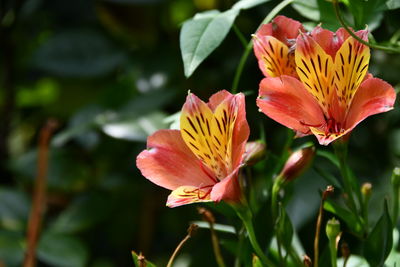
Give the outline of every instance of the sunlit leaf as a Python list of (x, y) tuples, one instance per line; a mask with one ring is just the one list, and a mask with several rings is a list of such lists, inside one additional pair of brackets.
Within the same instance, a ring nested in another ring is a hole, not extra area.
[(157, 111), (150, 114), (141, 117), (136, 119), (130, 120), (119, 121), (107, 123), (102, 124), (102, 128), (103, 132), (110, 136), (114, 138), (127, 140), (132, 141), (145, 141), (148, 136), (152, 134), (156, 131), (160, 129), (166, 128), (166, 124), (164, 121), (166, 115)]
[(261, 4), (271, 1), (269, 0), (242, 0), (233, 5), (231, 9), (249, 9)]
[(182, 58), (183, 59), (185, 76), (190, 77), (195, 70), (205, 58), (209, 56), (221, 43), (228, 33), (236, 17), (239, 13), (239, 9), (233, 9), (222, 12), (215, 10), (198, 14), (193, 18), (184, 23), (180, 35), (180, 43)]

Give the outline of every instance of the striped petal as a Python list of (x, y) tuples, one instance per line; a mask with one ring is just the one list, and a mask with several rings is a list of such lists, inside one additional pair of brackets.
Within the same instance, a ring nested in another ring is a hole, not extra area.
[[(335, 59), (334, 74), (335, 72), (334, 81), (340, 106), (347, 110), (349, 109), (353, 98), (357, 90), (367, 73), (369, 64), (370, 54), (369, 48), (356, 40), (352, 37), (349, 37), (342, 45), (336, 54)], [(366, 37), (368, 32), (364, 31), (364, 40)]]
[[(221, 180), (227, 176), (234, 168), (232, 151), (237, 148), (233, 148), (234, 130), (239, 131), (235, 127), (237, 118), (239, 111), (240, 102), (244, 102), (244, 98), (241, 98), (240, 94), (235, 96), (231, 94), (221, 93), (227, 97), (216, 106), (213, 112), (208, 105), (192, 94), (188, 95), (187, 100), (182, 110), (181, 121), (181, 133), (185, 142), (191, 150), (216, 177)], [(215, 105), (219, 97), (216, 97), (210, 106)]]
[(329, 117), (330, 102), (333, 92), (333, 75), (332, 68), (334, 67), (332, 57), (324, 51), (318, 43), (308, 35), (301, 34), (297, 39), (295, 58), (297, 69), (297, 73), (300, 79), (308, 91), (312, 94), (319, 104), (327, 117)]
[(211, 190), (210, 188), (201, 188), (190, 186), (181, 186), (179, 187), (173, 191), (171, 193), (168, 197), (167, 203), (166, 205), (171, 208), (194, 203), (203, 202), (211, 202), (210, 194)]
[(255, 35), (253, 39), (254, 45), (254, 50), (255, 54), (258, 59), (259, 66), (263, 73), (267, 77), (277, 77), (283, 75), (289, 75), (295, 77), (297, 77), (295, 66), (294, 57), (294, 53), (289, 50), (288, 46), (281, 41), (276, 38), (272, 36), (261, 36)]

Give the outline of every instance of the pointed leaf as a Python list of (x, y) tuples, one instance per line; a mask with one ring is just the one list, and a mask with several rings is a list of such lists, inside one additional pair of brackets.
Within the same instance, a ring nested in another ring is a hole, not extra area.
[(204, 13), (198, 14), (193, 18), (185, 22), (180, 33), (180, 43), (182, 58), (183, 59), (185, 76), (190, 77), (195, 70), (204, 59), (221, 44), (228, 33), (236, 17), (239, 13), (239, 9), (232, 9), (221, 13), (217, 10), (209, 11)]
[(364, 256), (367, 260), (371, 266), (383, 266), (383, 265), (391, 250), (393, 245), (392, 224), (388, 209), (388, 205), (387, 201), (385, 201), (383, 214), (367, 238), (364, 248)]

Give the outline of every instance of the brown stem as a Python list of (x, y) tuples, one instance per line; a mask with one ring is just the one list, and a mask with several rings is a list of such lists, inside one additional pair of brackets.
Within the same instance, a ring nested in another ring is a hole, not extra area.
[(181, 249), (188, 239), (190, 239), (193, 235), (196, 230), (197, 230), (198, 226), (199, 225), (193, 224), (191, 224), (188, 229), (187, 232), (188, 232), (184, 239), (180, 242), (173, 253), (168, 262), (167, 267), (172, 267), (173, 262), (175, 259), (177, 255)]
[(319, 212), (317, 220), (315, 236), (314, 243), (314, 256), (313, 265), (314, 267), (318, 267), (319, 251), (319, 240), (320, 232), (323, 216), (323, 208), (324, 202), (327, 198), (327, 197), (333, 193), (334, 189), (334, 187), (330, 185), (329, 185), (323, 193), (322, 196), (320, 205)]
[(40, 232), (41, 224), (45, 206), (46, 196), (47, 178), (48, 164), (49, 142), (52, 134), (56, 127), (57, 123), (53, 120), (48, 120), (45, 126), (41, 129), (39, 139), (38, 164), (37, 174), (34, 186), (33, 200), (28, 224), (27, 237), (27, 249), (23, 267), (34, 267), (36, 264), (36, 259), (35, 255), (38, 239)]
[(215, 219), (212, 213), (208, 210), (204, 208), (198, 208), (198, 212), (203, 216), (203, 219), (209, 223), (210, 230), (213, 249), (216, 260), (219, 267), (224, 267), (226, 266), (223, 258), (219, 244), (218, 236), (217, 235), (214, 228)]

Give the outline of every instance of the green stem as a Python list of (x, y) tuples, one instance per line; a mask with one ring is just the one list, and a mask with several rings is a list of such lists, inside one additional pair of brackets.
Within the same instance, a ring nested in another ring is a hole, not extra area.
[(209, 223), (210, 229), (212, 242), (214, 254), (218, 265), (220, 267), (224, 267), (226, 266), (220, 249), (218, 238), (214, 229), (214, 224), (210, 222)]
[(243, 225), (239, 231), (239, 237), (237, 251), (236, 257), (234, 265), (236, 267), (240, 267), (240, 262), (242, 253), (244, 238), (245, 238), (244, 233), (245, 235), (245, 230)]
[(356, 203), (354, 197), (352, 183), (354, 183), (352, 178), (349, 172), (348, 168), (346, 164), (347, 158), (347, 142), (340, 142), (340, 140), (333, 144), (334, 150), (337, 157), (339, 161), (340, 171), (343, 179), (344, 189), (348, 195), (349, 205), (353, 212), (357, 215), (357, 208)]
[(359, 37), (351, 30), (342, 17), (340, 13), (339, 2), (338, 0), (333, 0), (332, 2), (336, 16), (343, 27), (351, 36), (361, 43), (371, 48), (381, 50), (388, 52), (396, 53), (400, 53), (400, 49), (393, 48), (379, 45), (373, 44), (365, 41)]
[(236, 209), (237, 214), (242, 221), (246, 229), (248, 234), (249, 240), (256, 254), (259, 258), (264, 266), (269, 266), (273, 267), (276, 266), (272, 261), (268, 259), (263, 251), (259, 245), (257, 240), (252, 222), (252, 214), (248, 207), (235, 207)]
[(337, 253), (336, 242), (333, 238), (333, 240), (329, 240), (329, 245), (331, 260), (331, 266), (333, 267), (337, 267)]
[(391, 181), (392, 179), (393, 193), (393, 223), (394, 227), (396, 227), (398, 219), (399, 207), (400, 196), (399, 192), (400, 182), (400, 168), (396, 167), (393, 171)]
[[(251, 51), (253, 47), (253, 43), (251, 39), (245, 47), (245, 49), (241, 57), (238, 65), (236, 70), (232, 85), (232, 93), (236, 93), (238, 88), (239, 83), (244, 67), (244, 66)], [(268, 23), (270, 21), (284, 8), (288, 5), (295, 1), (293, 0), (284, 0), (273, 9), (265, 18), (259, 26), (257, 30), (262, 26), (262, 24)]]
[(235, 24), (233, 24), (233, 29), (239, 40), (242, 44), (245, 49), (247, 46), (247, 41), (243, 34)]

